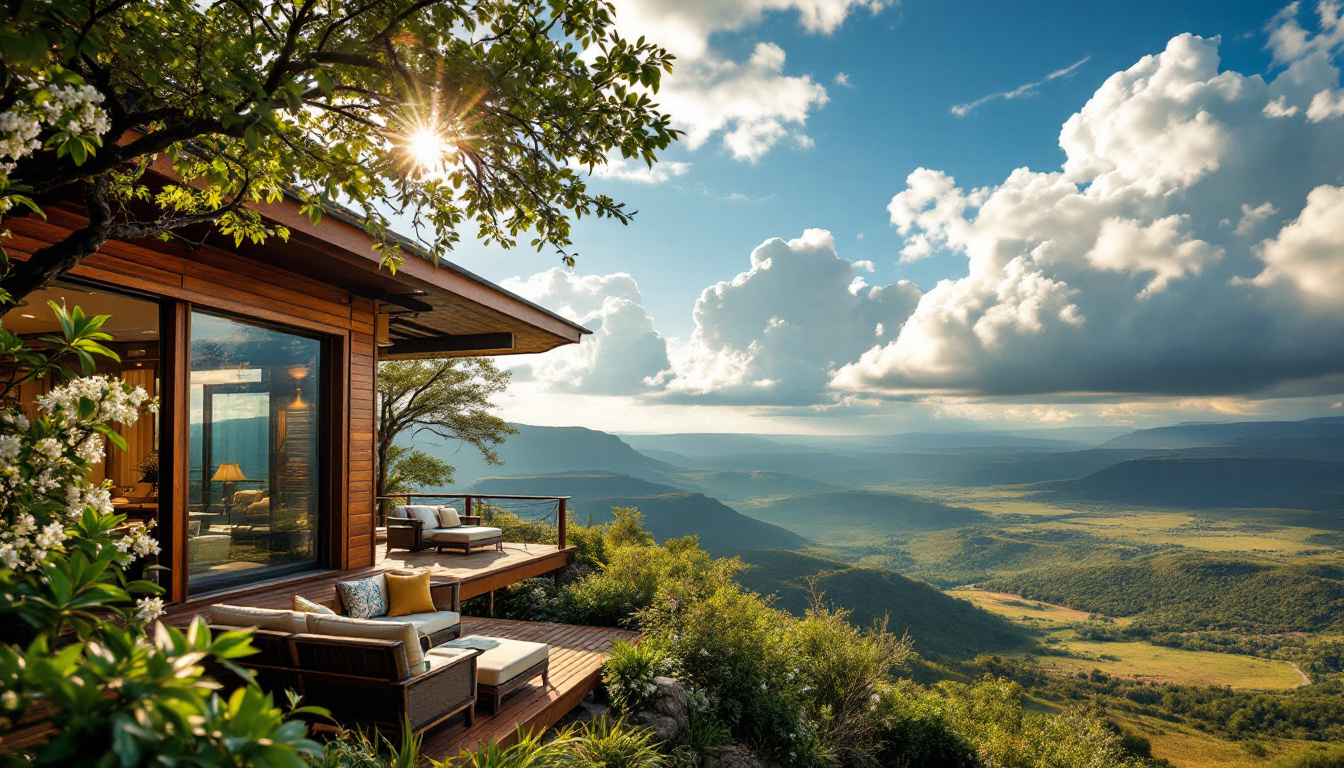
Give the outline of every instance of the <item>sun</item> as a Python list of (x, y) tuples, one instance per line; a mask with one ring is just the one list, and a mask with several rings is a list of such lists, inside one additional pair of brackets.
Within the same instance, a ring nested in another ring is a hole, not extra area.
[(408, 153), (417, 165), (426, 169), (434, 169), (440, 167), (451, 150), (451, 146), (440, 133), (428, 128), (420, 128), (408, 135), (405, 147)]

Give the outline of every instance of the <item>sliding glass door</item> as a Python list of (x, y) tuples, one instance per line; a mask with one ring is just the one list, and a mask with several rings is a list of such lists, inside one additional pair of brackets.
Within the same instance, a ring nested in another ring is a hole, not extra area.
[(317, 565), (323, 465), (319, 443), (324, 425), (322, 342), (315, 339), (200, 312), (191, 313), (190, 362), (190, 412), (187, 544), (190, 592), (197, 593)]

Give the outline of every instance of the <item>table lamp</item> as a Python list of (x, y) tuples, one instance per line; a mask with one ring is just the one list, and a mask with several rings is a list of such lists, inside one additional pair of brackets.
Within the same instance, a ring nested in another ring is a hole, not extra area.
[(224, 509), (226, 516), (229, 516), (231, 504), (231, 484), (248, 479), (244, 475), (238, 463), (221, 463), (210, 480), (214, 482), (222, 482), (224, 486)]

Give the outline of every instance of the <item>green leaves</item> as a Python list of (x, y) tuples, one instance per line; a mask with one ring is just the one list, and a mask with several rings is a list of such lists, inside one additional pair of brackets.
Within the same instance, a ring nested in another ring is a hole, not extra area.
[[(551, 250), (571, 264), (571, 220), (588, 214), (627, 223), (634, 214), (609, 197), (592, 192), (575, 168), (600, 166), (614, 152), (652, 162), (680, 135), (652, 98), (674, 60), (652, 41), (623, 39), (616, 30), (614, 9), (606, 0), (429, 0), (331, 0), (316, 7), (293, 0), (258, 0), (206, 4), (177, 0), (150, 4), (101, 1), (87, 4), (20, 2), (0, 10), (0, 63), (6, 64), (5, 97), (18, 98), (33, 84), (50, 99), (43, 77), (58, 78), (62, 87), (94, 88), (114, 123), (106, 134), (81, 124), (44, 127), (38, 157), (0, 180), (0, 195), (16, 204), (32, 205), (31, 191), (72, 197), (93, 175), (111, 179), (112, 204), (153, 201), (138, 221), (147, 236), (173, 237), (181, 228), (207, 222), (240, 245), (287, 234), (255, 214), (256, 205), (295, 194), (314, 225), (340, 205), (361, 218), (382, 267), (395, 272), (407, 254), (387, 234), (392, 210), (405, 215), (423, 242), (414, 255), (438, 260), (456, 247), (464, 227), (486, 242)], [(422, 128), (444, 136), (452, 146), (442, 167), (424, 168), (407, 149), (409, 137)], [(153, 156), (162, 156), (185, 183), (168, 183), (142, 176)], [(121, 215), (145, 209), (122, 204)]]
[(56, 358), (68, 354), (75, 356), (79, 360), (84, 376), (92, 375), (96, 369), (95, 355), (108, 358), (120, 362), (118, 354), (99, 343), (113, 339), (111, 335), (100, 330), (110, 315), (86, 316), (81, 308), (77, 306), (68, 311), (65, 307), (49, 300), (48, 305), (55, 314), (62, 329), (63, 337), (45, 336), (38, 339), (57, 348)]

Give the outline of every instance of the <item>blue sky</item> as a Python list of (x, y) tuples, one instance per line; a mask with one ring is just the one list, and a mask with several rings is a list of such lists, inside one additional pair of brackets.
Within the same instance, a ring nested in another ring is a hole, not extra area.
[[(578, 268), (561, 275), (551, 255), (463, 245), (454, 260), (604, 330), (585, 351), (523, 363), (511, 402), (519, 420), (631, 429), (630, 424), (765, 431), (903, 431), (911, 429), (1154, 422), (1186, 419), (1332, 415), (1339, 372), (1289, 338), (1317, 332), (1326, 348), (1342, 340), (1339, 301), (1325, 294), (1308, 318), (1277, 314), (1255, 355), (1210, 352), (1198, 371), (1180, 365), (1183, 316), (1195, 318), (1186, 344), (1196, 356), (1220, 346), (1201, 337), (1273, 309), (1280, 283), (1305, 291), (1334, 274), (1318, 253), (1330, 241), (1331, 199), (1323, 192), (1308, 211), (1308, 192), (1344, 183), (1344, 151), (1332, 99), (1339, 88), (1336, 60), (1344, 33), (1335, 5), (1244, 2), (1010, 3), (885, 2), (881, 0), (623, 0), (617, 24), (669, 44), (682, 61), (660, 95), (692, 136), (665, 154), (658, 182), (599, 177), (592, 184), (641, 211), (632, 226), (585, 219), (574, 229)], [(1206, 157), (1175, 129), (1150, 140), (1151, 157), (1110, 139), (1074, 148), (1112, 171), (1065, 174), (1081, 195), (1098, 194), (1099, 178), (1121, 189), (1098, 207), (1111, 220), (1071, 257), (1045, 258), (1039, 248), (1065, 248), (1073, 230), (1046, 219), (1025, 245), (991, 226), (973, 190), (1004, 188), (1015, 168), (1059, 176), (1061, 127), (1112, 77), (1166, 51), (1185, 32), (1205, 40), (1170, 49), (1162, 68), (1207, 85), (1211, 106), (1185, 114), (1183, 96), (1154, 107), (1151, 93), (1101, 99), (1084, 124), (1105, 127), (1132, 108), (1139, 123), (1111, 125), (1141, 132), (1159, 108), (1222, 143)], [(979, 350), (957, 347), (954, 328), (904, 322), (913, 313), (994, 313), (966, 284), (957, 298), (928, 294), (940, 281), (984, 281), (1026, 269), (1040, 295), (1003, 309), (1018, 314), (1006, 338), (993, 323), (974, 326)], [(1133, 350), (1134, 341), (1078, 337), (1105, 325), (1139, 327), (1160, 317), (1176, 340), (1161, 350)], [(948, 186), (904, 204), (906, 227), (889, 207), (918, 168), (935, 170)], [(1089, 375), (1077, 349), (1119, 344), (1109, 357), (1129, 366), (1108, 376)], [(823, 275), (861, 279), (859, 308), (842, 295), (821, 297)], [(1248, 312), (1210, 320), (1208, 307), (1233, 301), (1214, 292), (1254, 284), (1264, 295), (1237, 288)], [(917, 216), (922, 209), (972, 200), (957, 224)], [(850, 313), (873, 339), (853, 340), (850, 327), (826, 328), (827, 312)], [(1037, 312), (1053, 298), (1068, 338), (1021, 312)], [(777, 237), (774, 275), (753, 268), (752, 252)], [(1311, 146), (1301, 157), (1248, 161), (1270, 146)], [(1289, 70), (1302, 85), (1281, 101), (1285, 114), (1272, 121), (1264, 104), (1283, 95)], [(1053, 379), (1010, 368), (1010, 359), (1038, 361), (1037, 368), (1061, 371)], [(976, 274), (967, 265), (1016, 255), (1027, 259)], [(1218, 95), (1215, 72), (1235, 74), (1240, 91)], [(782, 259), (813, 259), (790, 286)], [(706, 303), (706, 288), (734, 279), (743, 284)], [(921, 259), (901, 255), (922, 234), (932, 245)], [(768, 337), (780, 328), (800, 335), (771, 352)], [(1256, 254), (1281, 240), (1277, 266)], [(1257, 366), (1299, 371), (1298, 375), (1247, 372)], [(983, 230), (958, 240), (962, 219)], [(1113, 296), (1122, 277), (1130, 294), (1123, 305)], [(1114, 203), (1143, 189), (1147, 202)], [(1014, 99), (994, 96), (1040, 82)], [(815, 298), (818, 319), (797, 311)], [(827, 333), (849, 339), (826, 350)], [(986, 100), (959, 116), (951, 108)], [(870, 288), (894, 286), (877, 298)]]

